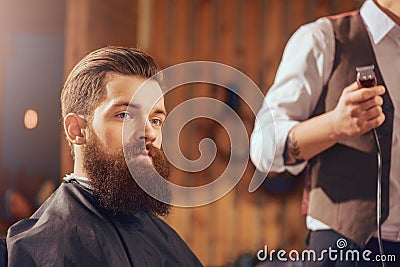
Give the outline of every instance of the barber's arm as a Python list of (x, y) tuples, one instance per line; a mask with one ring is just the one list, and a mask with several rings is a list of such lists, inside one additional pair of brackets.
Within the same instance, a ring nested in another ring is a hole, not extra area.
[(263, 106), (257, 115), (253, 132), (251, 137), (250, 152), (251, 158), (258, 170), (265, 173), (271, 172), (282, 172), (287, 171), (296, 175), (304, 169), (306, 162), (293, 165), (286, 165), (284, 158), (284, 152), (289, 131), (301, 122), (309, 119), (315, 108), (332, 68), (334, 56), (334, 37), (332, 27), (329, 21), (324, 18), (316, 22), (303, 26), (292, 36), (287, 44), (273, 84), (266, 95)]
[(384, 121), (385, 117), (381, 107), (383, 100), (381, 96), (385, 91), (384, 86), (377, 86), (369, 88), (359, 88), (356, 82), (355, 82), (344, 89), (337, 105), (335, 109), (319, 116), (306, 120), (294, 126), (290, 131), (286, 140), (284, 156), (285, 165), (293, 165), (298, 164), (311, 158), (337, 143), (341, 138), (361, 135), (381, 125)]

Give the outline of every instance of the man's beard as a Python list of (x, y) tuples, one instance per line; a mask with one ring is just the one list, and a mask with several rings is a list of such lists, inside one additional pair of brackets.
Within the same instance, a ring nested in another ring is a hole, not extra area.
[[(90, 185), (101, 206), (115, 214), (129, 214), (148, 211), (158, 215), (165, 216), (169, 213), (170, 207), (171, 192), (166, 181), (169, 179), (171, 167), (162, 150), (150, 145), (145, 146), (143, 142), (138, 142), (124, 148), (128, 159), (129, 169), (126, 163), (123, 149), (111, 154), (106, 152), (106, 150), (93, 130), (90, 130), (90, 136), (83, 152), (83, 166), (90, 179)], [(153, 160), (153, 165), (145, 160), (136, 158), (147, 148)], [(153, 195), (157, 195), (158, 199), (162, 199), (164, 202), (159, 201), (148, 194), (140, 187), (136, 181), (137, 181), (147, 189), (151, 189)], [(162, 179), (160, 175), (166, 179)]]

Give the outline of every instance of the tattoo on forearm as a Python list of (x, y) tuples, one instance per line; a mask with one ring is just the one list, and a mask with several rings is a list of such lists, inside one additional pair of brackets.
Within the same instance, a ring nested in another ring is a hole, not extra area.
[(299, 147), (297, 139), (296, 139), (294, 131), (290, 131), (288, 135), (288, 137), (286, 141), (284, 155), (284, 160), (286, 165), (293, 165), (298, 164), (302, 162), (304, 162), (304, 158), (299, 154), (301, 154), (300, 147)]

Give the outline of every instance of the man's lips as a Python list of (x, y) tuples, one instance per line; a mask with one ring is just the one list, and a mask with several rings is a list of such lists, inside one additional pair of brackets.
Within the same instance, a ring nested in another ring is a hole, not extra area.
[(148, 151), (150, 150), (144, 150), (140, 155), (149, 157), (151, 160), (152, 156), (150, 152)]
[(145, 149), (143, 149), (140, 154), (136, 155), (138, 156), (142, 156), (143, 158), (143, 156), (149, 159), (150, 159), (151, 162), (153, 157), (150, 149), (149, 151), (147, 148)]
[(146, 158), (150, 160), (151, 161), (153, 161), (154, 153), (155, 152), (151, 144), (147, 144), (147, 145), (142, 143), (141, 145), (137, 144), (134, 145), (130, 147), (126, 147), (125, 149), (126, 154), (124, 155), (128, 158), (132, 160), (135, 158)]

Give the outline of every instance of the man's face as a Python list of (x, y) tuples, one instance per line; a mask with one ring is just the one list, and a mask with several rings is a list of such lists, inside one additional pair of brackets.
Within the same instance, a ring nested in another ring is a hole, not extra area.
[[(160, 148), (162, 135), (161, 128), (166, 115), (163, 99), (159, 100), (162, 95), (161, 90), (156, 82), (150, 82), (151, 85), (142, 90), (137, 90), (146, 79), (115, 74), (108, 74), (105, 80), (107, 96), (95, 110), (92, 123), (89, 123), (86, 136), (86, 143), (83, 149), (83, 166), (90, 179), (90, 183), (95, 194), (103, 207), (115, 213), (129, 214), (133, 212), (148, 211), (163, 215), (168, 213), (169, 206), (151, 197), (138, 186), (137, 181), (143, 182), (155, 189), (158, 196), (168, 199), (170, 193), (166, 183), (160, 183), (159, 175), (168, 180), (170, 172), (170, 166)], [(125, 163), (126, 158), (130, 168)], [(133, 93), (135, 97), (131, 100)], [(124, 131), (124, 138), (121, 136)]]
[[(108, 152), (112, 153), (120, 149), (124, 146), (140, 141), (145, 142), (146, 145), (152, 145), (157, 148), (161, 148), (162, 138), (162, 124), (165, 120), (166, 114), (162, 92), (157, 82), (147, 82), (146, 87), (142, 90), (138, 89), (147, 80), (139, 77), (110, 73), (105, 76), (105, 84), (107, 97), (95, 110), (93, 115), (92, 128)], [(143, 154), (142, 159), (152, 159), (147, 155)], [(124, 130), (124, 140), (122, 140), (122, 134)]]

